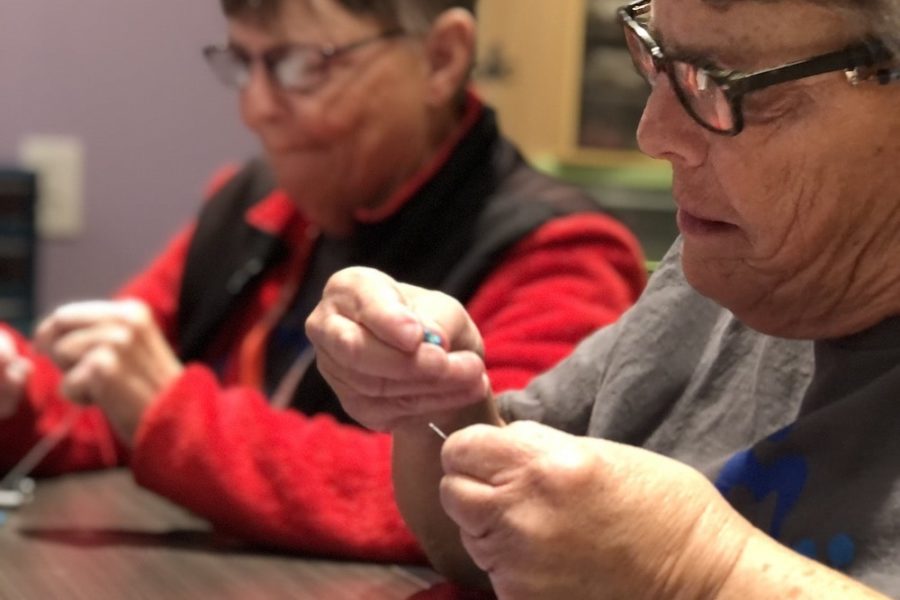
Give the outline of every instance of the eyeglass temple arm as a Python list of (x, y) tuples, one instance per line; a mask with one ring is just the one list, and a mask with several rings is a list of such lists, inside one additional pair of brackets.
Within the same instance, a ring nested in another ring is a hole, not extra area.
[[(873, 66), (891, 59), (893, 55), (882, 42), (875, 40), (870, 41), (811, 59), (799, 61), (773, 69), (750, 74), (727, 85), (729, 92), (742, 94), (785, 82), (830, 72), (843, 70), (849, 73)], [(896, 68), (889, 72), (897, 72)]]

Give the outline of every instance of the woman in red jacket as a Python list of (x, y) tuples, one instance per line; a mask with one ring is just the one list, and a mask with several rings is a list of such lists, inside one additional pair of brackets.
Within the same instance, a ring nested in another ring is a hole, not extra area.
[(208, 518), (217, 528), (253, 542), (293, 550), (376, 560), (415, 561), (423, 557), (396, 510), (391, 484), (389, 437), (362, 429), (346, 415), (319, 374), (302, 326), (332, 272), (349, 265), (369, 265), (419, 285), (441, 289), (463, 302), (484, 334), (487, 366), (496, 389), (517, 388), (567, 354), (580, 337), (613, 320), (635, 300), (645, 280), (635, 239), (578, 191), (534, 172), (497, 130), (494, 115), (466, 88), (475, 46), (474, 1), (366, 2), (335, 0), (312, 3), (269, 0), (221, 0), (228, 20), (228, 44), (207, 48), (205, 54), (219, 78), (238, 89), (242, 118), (261, 140), (265, 157), (223, 177), (197, 219), (113, 300), (71, 304), (59, 308), (39, 325), (33, 345), (4, 327), (0, 336), (0, 460), (7, 468), (82, 404), (70, 433), (38, 467), (41, 475), (127, 464), (140, 484)]

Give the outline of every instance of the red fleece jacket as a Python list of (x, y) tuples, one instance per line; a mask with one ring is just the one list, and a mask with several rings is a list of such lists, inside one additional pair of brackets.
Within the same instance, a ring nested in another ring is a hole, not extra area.
[[(391, 437), (340, 424), (328, 416), (307, 417), (294, 410), (273, 410), (261, 393), (226, 379), (219, 381), (208, 367), (192, 363), (145, 414), (130, 454), (116, 439), (103, 415), (96, 409), (85, 409), (72, 432), (40, 466), (39, 473), (48, 474), (129, 464), (138, 482), (210, 520), (217, 529), (260, 544), (309, 553), (388, 561), (421, 561), (424, 557), (395, 507), (391, 479)], [(619, 224), (602, 214), (579, 214), (549, 222), (514, 247), (466, 306), (484, 335), (487, 368), (496, 391), (520, 387), (570, 352), (574, 344), (595, 329), (612, 322), (637, 298), (645, 279), (635, 239)], [(37, 368), (27, 387), (27, 400), (16, 415), (0, 423), (0, 463), (8, 468), (26, 449), (55, 425), (72, 407), (58, 394), (59, 370), (45, 358), (34, 353), (24, 338), (16, 337), (21, 351), (33, 357)], [(162, 329), (172, 338), (180, 276), (191, 229), (179, 235), (152, 265), (123, 289), (122, 296), (138, 297), (149, 305)]]

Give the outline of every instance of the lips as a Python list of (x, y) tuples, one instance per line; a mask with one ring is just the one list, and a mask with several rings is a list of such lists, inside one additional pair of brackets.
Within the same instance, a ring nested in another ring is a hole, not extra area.
[(679, 207), (677, 214), (677, 223), (680, 230), (684, 235), (706, 235), (730, 232), (736, 230), (737, 226), (733, 224), (715, 219), (699, 216)]

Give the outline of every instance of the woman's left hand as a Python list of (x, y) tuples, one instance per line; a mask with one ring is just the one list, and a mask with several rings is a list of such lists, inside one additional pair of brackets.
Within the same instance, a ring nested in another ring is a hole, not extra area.
[(39, 325), (35, 337), (36, 345), (53, 359), (64, 373), (62, 392), (72, 400), (84, 404), (95, 404), (102, 409), (119, 435), (129, 444), (144, 413), (162, 391), (182, 373), (183, 367), (155, 322), (147, 306), (135, 300), (81, 302), (65, 305), (57, 309)]
[(712, 598), (731, 572), (753, 527), (732, 510), (706, 478), (689, 467), (651, 452), (606, 441), (572, 436), (532, 422), (517, 422), (503, 428), (476, 425), (457, 432), (446, 441), (442, 454), (445, 476), (441, 484), (442, 505), (460, 527), (464, 545), (477, 565), (488, 573), (499, 599), (662, 598)]

